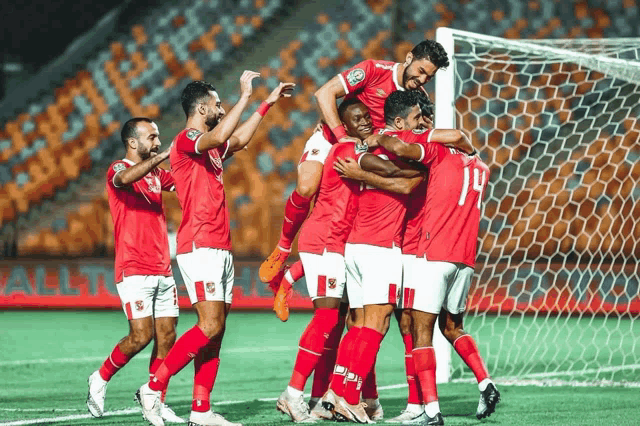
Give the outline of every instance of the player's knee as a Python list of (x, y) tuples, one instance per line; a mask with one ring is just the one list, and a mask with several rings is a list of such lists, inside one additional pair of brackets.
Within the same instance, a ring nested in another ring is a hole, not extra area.
[(198, 324), (199, 327), (205, 335), (210, 339), (215, 338), (223, 334), (225, 329), (225, 323), (224, 319), (220, 319), (216, 318), (217, 319), (211, 319)]
[(163, 327), (158, 330), (156, 338), (159, 345), (167, 346), (171, 346), (175, 343), (177, 335), (176, 334), (175, 328), (171, 327)]
[(442, 333), (447, 340), (452, 343), (460, 336), (465, 333), (462, 328), (458, 327), (450, 322), (446, 322), (442, 321), (439, 325)]
[(296, 192), (301, 196), (305, 198), (310, 198), (314, 196), (319, 186), (314, 182), (303, 181), (299, 181), (296, 188)]
[(130, 335), (130, 339), (132, 343), (136, 348), (136, 349), (140, 350), (147, 346), (153, 338), (153, 329), (142, 328), (133, 330)]
[(398, 323), (400, 331), (403, 336), (406, 335), (411, 334), (411, 329), (412, 321), (411, 316), (407, 313), (403, 312)]

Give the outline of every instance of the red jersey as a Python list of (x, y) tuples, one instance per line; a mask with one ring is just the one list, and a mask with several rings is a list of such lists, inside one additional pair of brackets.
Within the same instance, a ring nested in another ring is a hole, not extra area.
[(141, 179), (131, 185), (116, 187), (113, 181), (116, 173), (136, 164), (127, 159), (113, 162), (108, 169), (106, 185), (110, 210), (114, 226), (115, 242), (115, 282), (120, 283), (124, 275), (128, 276), (139, 275), (154, 275), (171, 276), (171, 271), (167, 228), (162, 201), (162, 190), (168, 191), (174, 189), (174, 180), (168, 171), (158, 168), (154, 169)]
[(422, 229), (424, 214), (424, 208), (426, 205), (426, 199), (428, 180), (423, 180), (414, 190), (411, 194), (407, 204), (407, 210), (405, 218), (405, 226), (403, 234), (402, 249), (402, 254), (417, 255), (419, 251), (419, 243), (422, 236)]
[(328, 166), (323, 168), (323, 172), (316, 200), (311, 214), (303, 224), (298, 243), (298, 251), (307, 253), (322, 254), (325, 249), (329, 252), (344, 254), (344, 247), (351, 230), (358, 208), (358, 194), (360, 190), (360, 183), (352, 180), (342, 178), (331, 166), (337, 157), (356, 159), (355, 143), (347, 142), (348, 143), (337, 144), (332, 147), (325, 162)]
[[(360, 195), (358, 211), (348, 242), (354, 244), (366, 244), (390, 248), (395, 246), (400, 248), (402, 244), (402, 236), (406, 211), (407, 196), (378, 189), (367, 185)], [(395, 156), (381, 147), (376, 147), (370, 154), (377, 155), (386, 160), (396, 160)], [(397, 133), (382, 129), (380, 133), (391, 134)], [(358, 155), (358, 161), (365, 154)]]
[(400, 64), (388, 61), (370, 60), (365, 60), (338, 75), (343, 85), (347, 97), (356, 97), (367, 107), (372, 118), (374, 128), (385, 128), (384, 111), (384, 104), (387, 97), (395, 90), (405, 90), (398, 82), (398, 68)]
[(461, 263), (471, 267), (475, 266), (479, 226), (483, 196), (489, 180), (490, 171), (478, 156), (469, 156), (457, 150), (433, 143), (421, 144), (423, 151), (422, 163), (430, 167), (430, 172), (423, 223), (423, 237), (420, 244), (419, 256), (426, 255), (427, 260)]
[(202, 133), (195, 129), (186, 128), (174, 138), (170, 154), (171, 172), (175, 181), (177, 194), (182, 210), (183, 215), (177, 235), (177, 254), (189, 253), (195, 248), (201, 247), (231, 250), (230, 218), (223, 186), (223, 162), (226, 158), (229, 145), (228, 141), (216, 148), (200, 153), (196, 150), (196, 144)]

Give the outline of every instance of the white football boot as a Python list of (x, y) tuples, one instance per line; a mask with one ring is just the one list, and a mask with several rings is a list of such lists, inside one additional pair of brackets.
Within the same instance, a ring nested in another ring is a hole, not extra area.
[(365, 410), (367, 414), (371, 420), (376, 421), (382, 420), (384, 416), (384, 412), (379, 399), (380, 398), (370, 399), (365, 398), (363, 400), (366, 405)]
[(224, 418), (221, 414), (209, 410), (205, 412), (200, 412), (192, 411), (189, 419), (188, 426), (242, 426), (242, 423), (236, 423), (230, 422)]
[(92, 416), (97, 418), (103, 416), (104, 410), (104, 405), (106, 394), (106, 389), (108, 382), (101, 378), (98, 369), (88, 377), (88, 394), (86, 403), (89, 411)]
[(333, 420), (333, 413), (329, 410), (323, 407), (321, 398), (311, 398), (309, 404), (310, 411), (310, 415), (319, 419), (326, 420)]
[(287, 388), (284, 390), (277, 401), (276, 406), (279, 411), (289, 416), (293, 422), (300, 423), (315, 423), (318, 419), (310, 414), (310, 409), (302, 394), (298, 396), (291, 395)]
[(413, 404), (407, 404), (407, 407), (397, 416), (390, 419), (386, 420), (387, 423), (402, 424), (412, 425), (413, 424), (421, 424), (427, 420), (425, 413), (423, 405)]
[(161, 391), (152, 391), (147, 383), (143, 384), (135, 394), (134, 400), (139, 403), (142, 409), (143, 418), (154, 426), (164, 426), (164, 421), (161, 412), (162, 407), (161, 396)]
[(334, 410), (334, 415), (341, 421), (345, 420), (350, 422), (370, 424), (370, 423), (376, 423), (370, 419), (366, 411), (366, 403), (362, 402), (356, 405), (351, 405), (342, 397), (338, 396)]
[(161, 410), (161, 415), (164, 421), (168, 423), (185, 423), (187, 422), (183, 419), (177, 416), (173, 410), (167, 405), (164, 403), (162, 403)]

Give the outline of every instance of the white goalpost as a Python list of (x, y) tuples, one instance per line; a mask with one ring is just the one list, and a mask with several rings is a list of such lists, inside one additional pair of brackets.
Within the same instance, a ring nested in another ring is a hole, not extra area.
[[(524, 383), (640, 386), (640, 326), (633, 321), (640, 317), (640, 129), (640, 39), (511, 40), (440, 27), (435, 34), (450, 56), (450, 67), (436, 73), (435, 122), (437, 128), (459, 128), (467, 131), (491, 172), (480, 229), (477, 264), (468, 302), (465, 329), (474, 336), (491, 374), (499, 381)], [(438, 331), (434, 342), (438, 364), (437, 381), (468, 380), (473, 377)]]

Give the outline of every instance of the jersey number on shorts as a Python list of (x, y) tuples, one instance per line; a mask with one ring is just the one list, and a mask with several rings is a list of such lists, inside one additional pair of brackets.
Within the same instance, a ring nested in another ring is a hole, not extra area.
[[(482, 174), (480, 176), (480, 169), (474, 168), (473, 171), (473, 183), (472, 188), (479, 193), (477, 205), (478, 209), (480, 209), (482, 200), (483, 199), (482, 194), (486, 178), (486, 172), (482, 170)], [(463, 168), (464, 174), (463, 185), (458, 204), (462, 207), (465, 203), (470, 179), (470, 175), (469, 166)]]

